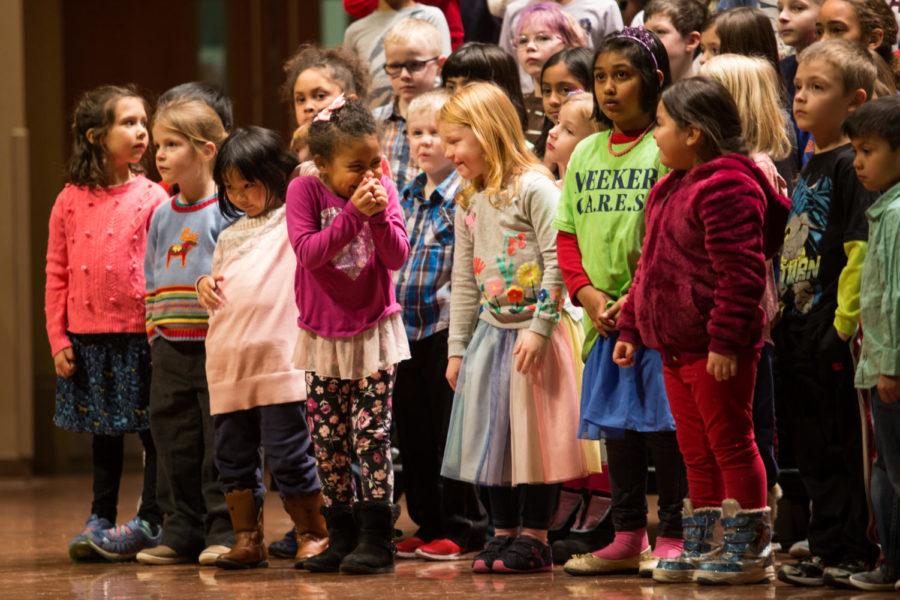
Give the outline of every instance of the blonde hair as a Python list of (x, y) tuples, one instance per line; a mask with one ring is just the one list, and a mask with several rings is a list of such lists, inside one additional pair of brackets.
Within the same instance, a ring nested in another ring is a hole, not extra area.
[(464, 86), (443, 105), (438, 117), (438, 123), (470, 127), (482, 150), (487, 171), (465, 186), (457, 196), (457, 203), (467, 209), (472, 194), (482, 192), (490, 198), (493, 205), (498, 207), (506, 204), (515, 191), (510, 192), (506, 189), (514, 184), (519, 176), (529, 170), (539, 170), (550, 177), (550, 173), (527, 148), (518, 115), (512, 103), (503, 91), (494, 84), (485, 82), (473, 82)]
[(798, 64), (815, 60), (822, 60), (832, 65), (840, 74), (843, 87), (845, 92), (852, 92), (859, 89), (866, 91), (867, 99), (871, 98), (878, 71), (867, 51), (860, 44), (841, 39), (832, 39), (817, 42), (802, 51), (798, 57)]
[(579, 111), (584, 118), (590, 125), (594, 132), (598, 132), (607, 128), (593, 118), (593, 97), (591, 93), (581, 91), (568, 95), (561, 104), (561, 108), (571, 104), (572, 105), (579, 104)]
[(723, 54), (714, 57), (700, 68), (701, 75), (717, 80), (727, 89), (737, 105), (742, 127), (743, 136), (749, 151), (767, 154), (774, 160), (780, 160), (788, 156), (791, 150), (791, 143), (787, 132), (788, 124), (781, 103), (780, 79), (769, 61), (760, 57), (731, 54)]
[(227, 136), (221, 120), (215, 111), (203, 101), (181, 97), (171, 101), (157, 109), (153, 119), (154, 127), (162, 127), (185, 137), (196, 150), (210, 143), (214, 144), (218, 149)]
[(417, 96), (410, 101), (407, 110), (407, 122), (413, 113), (424, 113), (422, 112), (438, 113), (452, 95), (446, 88), (441, 87), (424, 93)]
[(432, 22), (419, 18), (406, 18), (395, 23), (386, 33), (383, 39), (385, 50), (388, 46), (405, 45), (418, 48), (428, 49), (440, 55), (441, 51), (440, 41), (441, 37), (440, 32)]

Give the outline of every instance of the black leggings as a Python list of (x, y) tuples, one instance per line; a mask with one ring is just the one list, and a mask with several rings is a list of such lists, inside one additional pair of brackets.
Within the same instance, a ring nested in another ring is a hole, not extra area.
[[(93, 499), (91, 512), (115, 524), (117, 517), (117, 508), (124, 456), (124, 435), (112, 436), (94, 434), (92, 444), (93, 482)], [(142, 494), (138, 516), (155, 526), (162, 524), (162, 513), (157, 503), (156, 484), (157, 467), (156, 452), (150, 430), (139, 432), (144, 449), (144, 477)]]
[(492, 486), (487, 488), (493, 526), (497, 529), (516, 529), (520, 527), (538, 530), (548, 530), (556, 505), (560, 484), (523, 484), (515, 487), (499, 486)]

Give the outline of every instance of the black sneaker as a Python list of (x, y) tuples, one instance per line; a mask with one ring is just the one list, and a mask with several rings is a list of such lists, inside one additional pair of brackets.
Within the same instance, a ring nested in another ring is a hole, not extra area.
[(778, 571), (778, 579), (784, 582), (794, 585), (808, 587), (824, 586), (824, 565), (819, 557), (809, 557), (801, 560), (795, 563), (782, 565)]
[(532, 573), (548, 571), (552, 570), (551, 550), (549, 545), (534, 538), (526, 535), (521, 535), (508, 545), (503, 553), (494, 561), (492, 569), (494, 573)]
[(887, 575), (883, 568), (877, 568), (871, 571), (852, 574), (849, 578), (849, 583), (851, 587), (866, 591), (891, 591), (895, 589), (897, 578)]
[(495, 536), (487, 542), (484, 548), (474, 559), (472, 565), (472, 571), (476, 573), (491, 573), (493, 564), (514, 540), (512, 536)]
[(860, 560), (845, 561), (835, 566), (825, 568), (823, 574), (824, 583), (831, 587), (849, 589), (856, 589), (854, 585), (850, 583), (850, 577), (855, 574), (869, 572), (870, 565), (864, 561)]

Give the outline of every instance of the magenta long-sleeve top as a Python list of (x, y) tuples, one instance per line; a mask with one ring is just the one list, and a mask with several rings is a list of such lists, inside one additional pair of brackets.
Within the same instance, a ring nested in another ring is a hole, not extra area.
[(305, 176), (294, 179), (289, 186), (286, 199), (288, 236), (296, 256), (295, 293), (299, 313), (298, 326), (319, 336), (342, 338), (351, 337), (373, 327), (384, 318), (401, 310), (395, 296), (391, 272), (403, 266), (409, 251), (409, 243), (395, 185), (388, 177), (382, 177), (381, 182), (388, 194), (388, 206), (383, 212), (367, 217), (355, 208), (350, 201), (336, 195), (316, 177)]

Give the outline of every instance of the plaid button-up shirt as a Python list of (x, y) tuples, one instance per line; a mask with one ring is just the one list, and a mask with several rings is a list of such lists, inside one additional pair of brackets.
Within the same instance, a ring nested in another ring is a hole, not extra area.
[(407, 135), (407, 120), (398, 112), (396, 100), (371, 110), (373, 115), (380, 128), (380, 141), (382, 150), (388, 161), (393, 179), (398, 190), (403, 190), (417, 174), (417, 167), (411, 154), (409, 141)]
[(459, 175), (454, 171), (436, 187), (426, 200), (424, 192), (427, 179), (425, 173), (421, 173), (403, 190), (401, 204), (409, 237), (410, 251), (406, 263), (395, 275), (397, 299), (402, 306), (402, 315), (409, 340), (420, 340), (448, 327), (451, 275), (453, 261), (455, 198), (461, 183)]

